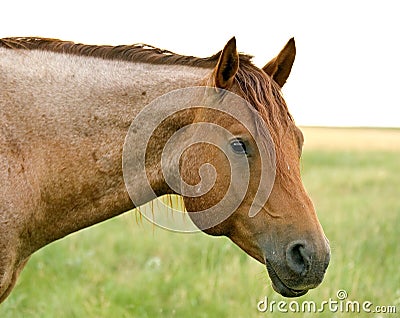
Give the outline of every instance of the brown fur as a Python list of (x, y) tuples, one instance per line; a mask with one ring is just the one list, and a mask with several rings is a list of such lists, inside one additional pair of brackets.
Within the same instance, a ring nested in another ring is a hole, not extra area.
[[(294, 40), (285, 46), (284, 50), (262, 70), (252, 65), (250, 56), (237, 53), (235, 39), (230, 40), (222, 51), (208, 58), (184, 56), (146, 45), (101, 46), (78, 44), (51, 39), (35, 38), (6, 38), (0, 40), (0, 119), (3, 124), (0, 128), (2, 193), (0, 200), (0, 301), (4, 300), (11, 291), (20, 272), (30, 255), (43, 246), (75, 231), (107, 219), (133, 208), (124, 184), (121, 165), (122, 147), (129, 125), (142, 108), (154, 99), (174, 89), (206, 84), (229, 90), (243, 97), (256, 109), (267, 126), (274, 142), (277, 160), (277, 174), (270, 198), (255, 217), (249, 218), (247, 211), (253, 200), (261, 170), (260, 159), (255, 154), (251, 166), (252, 181), (242, 206), (225, 221), (205, 232), (214, 235), (226, 235), (250, 255), (266, 265), (276, 290), (286, 296), (298, 296), (321, 283), (329, 258), (329, 246), (319, 223), (312, 203), (301, 183), (299, 163), (303, 138), (289, 112), (280, 90), (289, 75), (295, 55)], [(159, 165), (163, 142), (179, 128), (196, 121), (212, 122), (247, 136), (245, 128), (221, 114), (198, 110), (179, 114), (158, 129), (149, 144), (146, 160), (146, 172), (156, 195), (172, 193), (165, 181)], [(198, 199), (183, 198), (189, 212), (200, 211), (218, 201), (226, 187), (229, 174), (226, 158), (214, 147), (198, 145), (185, 153), (181, 164), (184, 179), (194, 183), (199, 181), (198, 169), (205, 161), (215, 166), (219, 176), (214, 190)], [(139, 182), (135, 189), (140, 192), (143, 188)], [(149, 194), (143, 193), (143, 202)]]
[[(158, 64), (191, 66), (205, 68), (215, 67), (221, 55), (221, 51), (207, 58), (180, 55), (170, 51), (145, 44), (122, 45), (116, 46), (78, 44), (70, 41), (63, 41), (55, 39), (28, 37), (17, 37), (0, 39), (0, 46), (12, 49), (43, 50), (47, 50), (52, 52), (94, 57), (105, 59)], [(287, 133), (293, 119), (281, 94), (279, 85), (270, 78), (266, 73), (262, 72), (251, 63), (251, 55), (239, 54), (238, 68), (233, 73), (237, 85), (239, 85), (241, 96), (257, 109), (270, 128), (273, 140), (276, 145), (278, 173), (282, 174), (288, 182), (289, 178), (284, 161), (284, 147), (280, 146), (283, 135)], [(264, 69), (268, 72), (271, 67), (274, 72), (279, 67), (274, 64), (276, 57)], [(302, 133), (296, 129), (297, 135)], [(221, 86), (218, 82), (214, 85)], [(288, 43), (294, 43), (293, 39)], [(227, 88), (229, 85), (221, 88)]]

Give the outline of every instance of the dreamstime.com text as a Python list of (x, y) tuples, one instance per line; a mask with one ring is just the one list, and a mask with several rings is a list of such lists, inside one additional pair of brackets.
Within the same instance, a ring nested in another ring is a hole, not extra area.
[(314, 301), (304, 301), (300, 302), (295, 300), (289, 301), (281, 301), (269, 300), (267, 296), (266, 296), (257, 303), (257, 310), (260, 312), (270, 313), (275, 312), (288, 313), (286, 312), (295, 313), (316, 313), (321, 312), (344, 313), (397, 313), (397, 309), (395, 305), (381, 305), (379, 306), (375, 305), (370, 301), (360, 301), (348, 299), (348, 293), (344, 290), (338, 290), (335, 299), (331, 298), (318, 303)]

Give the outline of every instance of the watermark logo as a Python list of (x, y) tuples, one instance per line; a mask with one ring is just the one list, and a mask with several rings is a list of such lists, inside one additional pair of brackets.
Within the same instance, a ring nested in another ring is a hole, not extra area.
[[(155, 99), (136, 115), (129, 129), (123, 148), (123, 174), (126, 187), (132, 201), (137, 208), (159, 196), (153, 188), (157, 182), (165, 184), (175, 193), (187, 198), (198, 198), (206, 195), (216, 187), (216, 181), (218, 177), (228, 180), (228, 186), (219, 191), (224, 194), (219, 200), (201, 211), (191, 212), (190, 219), (186, 217), (184, 223), (182, 220), (186, 213), (177, 209), (170, 213), (176, 217), (167, 216), (162, 209), (138, 209), (152, 223), (167, 229), (180, 232), (195, 232), (213, 227), (221, 223), (240, 207), (244, 200), (250, 184), (257, 189), (248, 212), (249, 217), (254, 217), (264, 206), (272, 190), (276, 171), (275, 148), (267, 126), (257, 111), (242, 98), (231, 92), (208, 87), (191, 87), (172, 91)], [(253, 155), (260, 159), (260, 174), (255, 177), (252, 162), (249, 158), (246, 147), (250, 147)], [(224, 166), (215, 161), (217, 151), (224, 162)], [(182, 168), (187, 166), (186, 175), (182, 175)], [(213, 149), (212, 156), (204, 149)], [(220, 174), (219, 168), (223, 166), (224, 171)], [(200, 220), (194, 225), (192, 220)], [(193, 167), (188, 167), (189, 163), (193, 163)], [(181, 214), (183, 218), (175, 216)]]
[(279, 301), (271, 300), (266, 296), (257, 303), (257, 309), (259, 312), (268, 313), (278, 312), (283, 313), (320, 313), (324, 312), (339, 313), (381, 313), (385, 314), (388, 313), (392, 314), (397, 313), (397, 309), (395, 305), (376, 305), (372, 302), (368, 300), (362, 301), (350, 299), (346, 290), (338, 290), (335, 298), (330, 298), (320, 302), (310, 301), (308, 300), (300, 302), (296, 300), (288, 301), (283, 300)]

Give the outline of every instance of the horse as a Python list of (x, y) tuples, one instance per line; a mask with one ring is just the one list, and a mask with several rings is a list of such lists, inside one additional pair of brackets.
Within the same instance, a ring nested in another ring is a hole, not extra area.
[[(82, 44), (54, 39), (31, 37), (0, 38), (0, 302), (4, 301), (13, 288), (22, 269), (35, 251), (69, 234), (129, 211), (157, 197), (173, 194), (182, 196), (189, 217), (198, 228), (209, 235), (228, 237), (244, 251), (265, 266), (275, 291), (286, 297), (298, 297), (321, 284), (330, 259), (330, 247), (316, 214), (314, 206), (301, 181), (300, 162), (304, 138), (289, 111), (281, 91), (291, 71), (296, 52), (295, 40), (291, 38), (277, 56), (260, 69), (254, 65), (251, 56), (238, 53), (235, 38), (230, 39), (221, 51), (207, 58), (185, 56), (144, 44), (112, 46)], [(228, 104), (234, 115), (222, 110), (204, 107), (200, 98), (195, 107), (175, 112), (154, 129), (148, 129), (148, 120), (169, 108), (167, 104), (154, 108), (132, 130), (132, 124), (146, 106), (166, 94), (191, 87), (211, 90), (212, 99), (219, 101), (231, 94), (246, 102), (246, 107), (232, 99)], [(194, 195), (170, 184), (167, 179), (177, 177), (190, 189), (201, 183), (212, 171), (212, 187)], [(163, 148), (177, 131), (182, 131), (174, 145), (193, 143), (179, 152), (179, 159), (172, 150), (167, 157), (163, 155)], [(129, 152), (134, 161), (137, 152), (145, 156), (145, 162), (138, 170), (135, 161), (122, 164), (125, 144), (130, 135)], [(246, 187), (240, 188), (241, 179), (231, 182), (230, 175), (247, 170)], [(226, 195), (228, 204), (210, 214), (197, 213), (217, 205)], [(265, 200), (258, 201), (257, 211), (251, 212), (258, 191), (266, 192)], [(200, 129), (197, 125), (206, 123), (221, 127), (227, 134), (211, 129)], [(259, 143), (266, 145), (270, 165), (262, 165), (263, 153)], [(143, 147), (141, 131), (151, 130), (151, 136)], [(205, 142), (195, 142), (205, 137), (218, 141), (218, 146)], [(229, 205), (235, 195), (241, 198), (239, 204)], [(147, 186), (134, 173), (142, 175), (144, 170)], [(218, 219), (219, 213), (225, 216)]]

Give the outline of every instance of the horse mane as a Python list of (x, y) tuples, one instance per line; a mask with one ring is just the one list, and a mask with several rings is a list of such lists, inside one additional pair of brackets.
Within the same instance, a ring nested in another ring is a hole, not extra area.
[[(119, 60), (131, 62), (136, 62), (165, 65), (180, 65), (204, 68), (214, 68), (218, 61), (221, 51), (209, 57), (202, 58), (177, 54), (168, 50), (158, 48), (151, 45), (143, 44), (121, 45), (117, 46), (103, 45), (89, 45), (49, 38), (29, 37), (13, 37), (0, 39), (0, 47), (18, 50), (40, 50), (68, 54), (100, 58), (110, 60)], [(280, 142), (293, 121), (293, 119), (282, 96), (279, 86), (263, 71), (258, 68), (251, 62), (251, 55), (239, 54), (239, 68), (235, 79), (241, 92), (242, 97), (248, 101), (259, 113), (269, 127), (271, 136), (275, 144), (276, 155), (277, 173), (283, 176), (286, 181), (290, 179), (284, 159), (285, 155)]]
[[(152, 64), (175, 65), (180, 65), (204, 68), (213, 68), (216, 64), (219, 58), (221, 51), (207, 58), (202, 58), (191, 56), (180, 55), (168, 50), (158, 48), (151, 45), (141, 43), (129, 45), (120, 45), (116, 46), (104, 45), (90, 45), (48, 38), (28, 37), (0, 38), (0, 47), (13, 49), (40, 50), (76, 55), (101, 58), (111, 60), (119, 60), (131, 62), (139, 62)], [(240, 54), (240, 63), (249, 63), (252, 57), (248, 55)]]
[[(289, 172), (285, 157), (285, 148), (282, 142), (284, 135), (288, 133), (290, 126), (295, 124), (293, 118), (289, 111), (278, 84), (266, 73), (250, 63), (240, 65), (236, 77), (236, 82), (239, 88), (241, 96), (257, 110), (269, 129), (269, 133), (275, 145), (276, 159), (276, 174), (282, 177), (282, 186), (291, 194), (290, 188), (294, 176)], [(264, 130), (258, 129), (261, 133)], [(260, 123), (256, 122), (257, 126)]]

